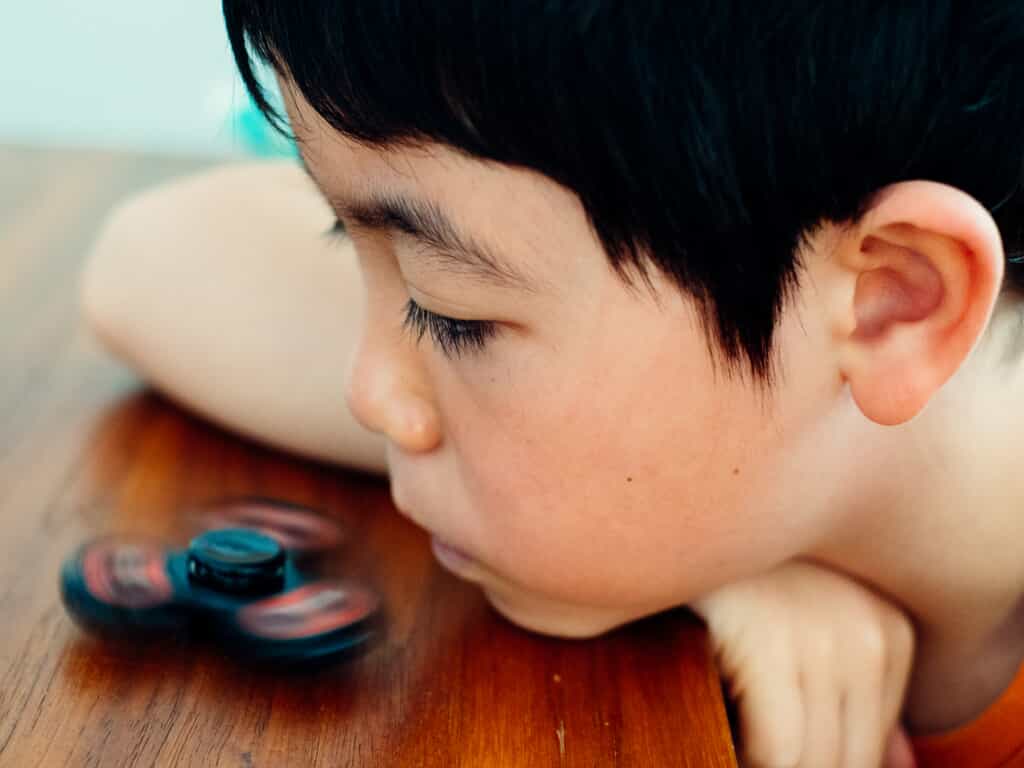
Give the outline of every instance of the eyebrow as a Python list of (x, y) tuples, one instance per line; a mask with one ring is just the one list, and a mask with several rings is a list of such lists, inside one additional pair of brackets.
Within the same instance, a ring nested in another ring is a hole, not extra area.
[(340, 218), (362, 228), (375, 231), (398, 231), (411, 237), (426, 247), (425, 256), (440, 269), (495, 285), (531, 292), (536, 290), (535, 282), (483, 244), (460, 232), (451, 220), (436, 203), (403, 196), (388, 192), (373, 193), (360, 200), (342, 200), (328, 195), (302, 158), (301, 164), (306, 173), (328, 201)]

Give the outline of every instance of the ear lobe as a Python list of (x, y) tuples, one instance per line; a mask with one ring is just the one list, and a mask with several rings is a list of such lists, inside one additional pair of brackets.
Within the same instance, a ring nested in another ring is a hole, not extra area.
[(850, 284), (843, 322), (839, 323), (840, 369), (860, 410), (873, 421), (889, 426), (913, 419), (963, 363), (984, 333), (996, 302), (1003, 275), (1004, 257), (999, 231), (986, 208), (959, 189), (932, 182), (916, 181), (896, 184), (881, 191), (862, 220), (843, 235), (837, 254)]

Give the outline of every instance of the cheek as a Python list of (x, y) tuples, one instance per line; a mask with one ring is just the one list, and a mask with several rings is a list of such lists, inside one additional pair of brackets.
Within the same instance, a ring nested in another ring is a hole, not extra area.
[[(561, 397), (553, 387), (463, 411), (451, 431), (468, 517), (474, 520), (481, 553), (496, 570), (523, 588), (561, 600), (603, 606), (637, 606), (642, 610), (656, 610), (686, 601), (725, 580), (735, 569), (762, 556), (756, 529), (768, 522), (749, 501), (756, 496), (757, 477), (771, 474), (757, 461), (774, 452), (760, 412), (748, 395), (672, 369), (639, 376), (607, 373)], [(683, 400), (669, 387), (650, 386), (658, 380), (676, 381), (689, 396)]]

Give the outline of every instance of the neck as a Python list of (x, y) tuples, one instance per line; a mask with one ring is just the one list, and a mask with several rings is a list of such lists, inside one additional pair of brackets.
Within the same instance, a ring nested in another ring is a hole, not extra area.
[(884, 428), (867, 422), (858, 413), (847, 416), (873, 460), (856, 468), (846, 487), (872, 490), (852, 500), (811, 556), (869, 584), (906, 608), (917, 625), (917, 654), (905, 712), (912, 730), (926, 732), (945, 730), (967, 722), (990, 705), (1011, 682), (1024, 656), (1024, 477), (1017, 448), (1024, 437), (1024, 353), (1016, 354), (1022, 327), (1019, 305), (1001, 307), (974, 354), (920, 415), (907, 425)]

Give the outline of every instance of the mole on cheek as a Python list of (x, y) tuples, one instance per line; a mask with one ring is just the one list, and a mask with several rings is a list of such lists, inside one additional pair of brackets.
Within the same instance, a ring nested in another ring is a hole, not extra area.
[(737, 467), (733, 469), (732, 473), (734, 476), (740, 474), (740, 471), (738, 467)]

